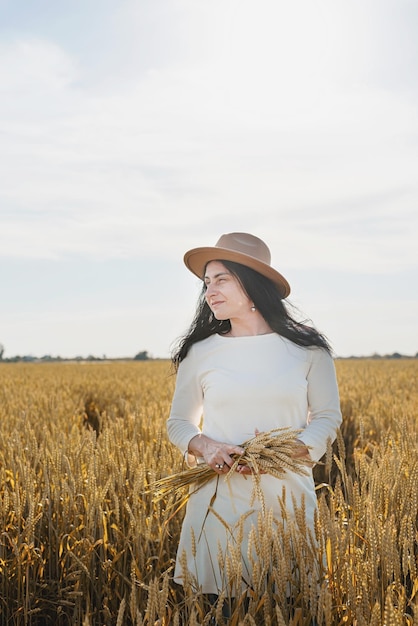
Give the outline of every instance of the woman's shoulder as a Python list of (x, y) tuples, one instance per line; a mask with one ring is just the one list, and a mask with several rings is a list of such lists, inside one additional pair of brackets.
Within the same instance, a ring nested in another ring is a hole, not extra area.
[(332, 356), (327, 349), (320, 346), (313, 345), (309, 346), (305, 346), (297, 344), (293, 341), (285, 337), (278, 335), (284, 349), (289, 353), (296, 358), (304, 360), (310, 363), (323, 359), (328, 360), (328, 359), (332, 360)]
[(191, 345), (186, 358), (198, 358), (203, 355), (209, 350), (210, 350), (217, 341), (218, 335), (216, 334), (208, 337), (195, 342)]

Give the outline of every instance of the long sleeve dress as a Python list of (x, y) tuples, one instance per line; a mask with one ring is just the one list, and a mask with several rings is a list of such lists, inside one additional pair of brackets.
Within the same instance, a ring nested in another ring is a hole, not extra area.
[[(325, 453), (328, 439), (334, 440), (341, 421), (340, 403), (333, 359), (324, 349), (313, 347), (307, 348), (301, 347), (275, 333), (262, 335), (238, 337), (212, 336), (193, 345), (178, 369), (175, 390), (167, 426), (170, 441), (185, 455), (191, 438), (202, 433), (215, 440), (239, 445), (254, 436), (256, 429), (261, 432), (284, 427), (304, 430), (298, 438), (310, 448), (311, 459), (318, 461)], [(246, 514), (245, 524), (248, 532), (262, 506), (260, 501), (252, 502), (252, 478), (236, 473), (227, 481), (221, 477), (210, 482), (193, 494), (188, 501), (177, 553), (175, 580), (181, 584), (186, 565), (194, 580), (196, 587), (205, 593), (219, 593), (225, 586), (225, 573), (218, 565), (219, 550), (225, 554), (237, 523)], [(312, 526), (317, 502), (312, 472), (305, 475), (288, 472), (282, 480), (267, 474), (261, 476), (264, 505), (279, 520), (282, 516), (282, 508), (279, 500), (284, 493), (286, 510), (290, 512), (304, 500), (307, 524)], [(245, 566), (248, 586), (251, 580), (247, 556), (246, 531), (241, 550)]]

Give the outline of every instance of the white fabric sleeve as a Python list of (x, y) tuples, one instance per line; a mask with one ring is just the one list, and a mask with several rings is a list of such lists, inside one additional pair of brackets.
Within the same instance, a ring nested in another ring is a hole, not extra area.
[(332, 357), (323, 349), (313, 349), (312, 354), (312, 361), (307, 375), (308, 385), (308, 407), (309, 411), (307, 425), (299, 437), (302, 442), (311, 448), (310, 454), (313, 461), (319, 461), (326, 451), (328, 439), (335, 440), (337, 431), (342, 421), (338, 388), (335, 367)]
[(180, 364), (177, 373), (176, 384), (170, 413), (167, 423), (167, 430), (170, 441), (179, 448), (183, 455), (186, 454), (189, 442), (195, 436), (201, 433), (199, 426), (201, 421), (203, 402), (203, 392), (198, 377), (194, 354), (193, 345), (187, 356)]

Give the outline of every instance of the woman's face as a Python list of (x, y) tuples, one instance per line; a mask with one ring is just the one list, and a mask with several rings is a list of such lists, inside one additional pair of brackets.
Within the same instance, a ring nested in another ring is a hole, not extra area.
[(204, 280), (206, 287), (205, 299), (216, 319), (221, 320), (242, 318), (251, 314), (251, 310), (252, 302), (244, 291), (235, 275), (234, 275), (219, 261), (212, 261), (207, 264), (205, 274)]

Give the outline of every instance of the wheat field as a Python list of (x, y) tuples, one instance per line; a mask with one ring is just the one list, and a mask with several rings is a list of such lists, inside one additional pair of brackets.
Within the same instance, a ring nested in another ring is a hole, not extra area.
[[(340, 360), (336, 362), (344, 421), (337, 441), (314, 471), (317, 484), (318, 510), (315, 539), (305, 534), (303, 510), (299, 511), (295, 523), (279, 525), (261, 516), (251, 538), (254, 557), (253, 587), (245, 598), (234, 596), (228, 623), (222, 616), (222, 597), (213, 605), (186, 580), (184, 589), (171, 581), (182, 516), (173, 496), (154, 501), (147, 489), (152, 482), (182, 469), (180, 454), (167, 441), (165, 427), (175, 380), (168, 361), (69, 363), (0, 363), (0, 625), (64, 626), (203, 625), (207, 624), (301, 626), (307, 625), (418, 626), (418, 558), (417, 539), (418, 489), (418, 360)], [(233, 551), (224, 566), (232, 587), (241, 567)]]

